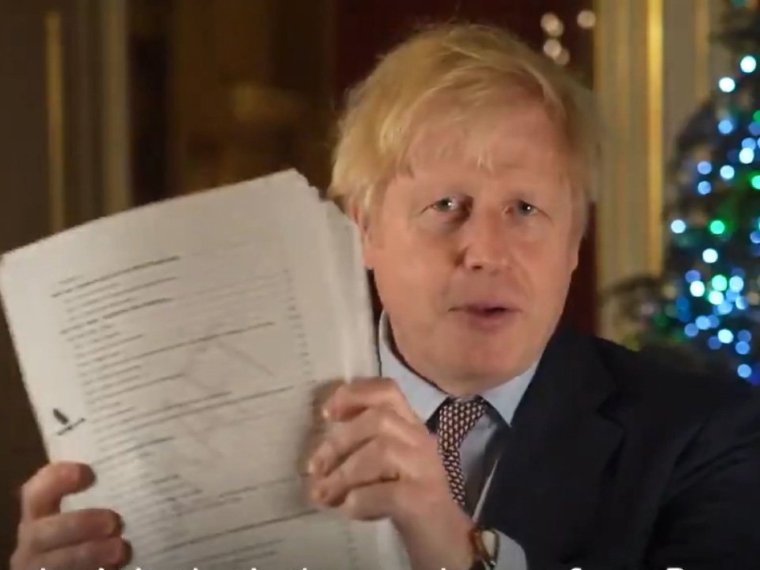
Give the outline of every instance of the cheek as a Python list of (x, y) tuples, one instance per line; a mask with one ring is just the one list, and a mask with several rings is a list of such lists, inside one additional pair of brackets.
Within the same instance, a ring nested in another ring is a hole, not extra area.
[(398, 274), (401, 279), (408, 281), (417, 282), (421, 285), (435, 276), (440, 277), (445, 269), (448, 256), (444, 248), (432, 246), (424, 240), (399, 233), (387, 243), (378, 256), (387, 269)]
[(568, 287), (577, 262), (577, 255), (568, 245), (569, 241), (550, 241), (533, 243), (529, 247), (523, 248), (521, 254), (522, 264), (526, 269), (533, 289), (539, 297), (546, 301), (556, 298), (558, 302), (564, 302), (564, 295)]
[(366, 256), (371, 262), (378, 288), (388, 298), (387, 302), (397, 304), (413, 304), (421, 302), (420, 298), (429, 299), (438, 294), (448, 281), (451, 273), (450, 253), (441, 240), (432, 240), (428, 237), (403, 228), (397, 228), (384, 234), (383, 238), (380, 242), (368, 245)]

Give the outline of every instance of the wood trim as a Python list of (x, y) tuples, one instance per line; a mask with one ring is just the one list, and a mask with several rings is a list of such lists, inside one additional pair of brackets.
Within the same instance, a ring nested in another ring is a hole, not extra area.
[(647, 251), (648, 271), (659, 274), (662, 270), (662, 225), (661, 216), (663, 205), (664, 179), (664, 162), (663, 127), (664, 93), (663, 89), (664, 57), (663, 41), (664, 25), (663, 0), (647, 0), (646, 7), (647, 17), (646, 28), (647, 54), (646, 52), (647, 78), (646, 86), (648, 130), (647, 134), (648, 196), (648, 206)]
[(697, 99), (704, 100), (709, 96), (711, 80), (710, 73), (710, 44), (709, 39), (711, 27), (711, 23), (710, 0), (693, 0), (694, 4), (693, 8), (695, 21), (693, 41), (695, 58), (695, 94)]
[(102, 50), (101, 76), (102, 80), (102, 102), (103, 178), (103, 214), (112, 214), (129, 208), (133, 205), (130, 170), (130, 120), (128, 75), (128, 51), (127, 47), (128, 29), (127, 6), (126, 0), (111, 0), (100, 5), (100, 18)]
[[(598, 16), (595, 40), (595, 89), (608, 138), (601, 176), (602, 183), (598, 204), (597, 256), (598, 262), (597, 288), (603, 292), (610, 286), (635, 274), (660, 270), (661, 228), (660, 216), (663, 200), (664, 159), (663, 124), (663, 0), (596, 0), (595, 7)], [(600, 313), (600, 334), (618, 341), (618, 333), (610, 306), (602, 306)]]
[(66, 227), (65, 149), (63, 45), (62, 14), (57, 9), (44, 13), (45, 46), (47, 125), (49, 174), (49, 225), (51, 233), (57, 233)]

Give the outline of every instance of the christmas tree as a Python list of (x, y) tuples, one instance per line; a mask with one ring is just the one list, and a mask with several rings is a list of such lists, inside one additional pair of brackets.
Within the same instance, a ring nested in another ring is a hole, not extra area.
[(735, 72), (719, 80), (711, 97), (690, 118), (677, 140), (670, 176), (677, 197), (663, 212), (666, 235), (663, 273), (658, 276), (635, 277), (616, 287), (614, 293), (619, 308), (632, 326), (625, 342), (637, 348), (670, 347), (696, 357), (695, 362), (716, 366), (755, 384), (760, 384), (760, 11), (757, 0), (726, 0), (720, 41), (730, 49), (735, 59)]

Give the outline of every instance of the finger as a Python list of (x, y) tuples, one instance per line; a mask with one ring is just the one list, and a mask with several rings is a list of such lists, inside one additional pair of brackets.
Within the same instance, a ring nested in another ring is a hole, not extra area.
[(411, 422), (420, 422), (418, 418), (409, 405), (401, 391), (393, 380), (386, 378), (366, 378), (364, 379), (357, 379), (338, 387), (326, 403), (323, 410), (328, 420), (339, 421), (347, 419), (370, 407), (381, 407), (392, 409), (403, 418)]
[(323, 441), (328, 430), (333, 425), (329, 422), (325, 421), (323, 410), (325, 403), (343, 381), (339, 380), (335, 380), (320, 384), (315, 387), (312, 394), (312, 400), (310, 429), (306, 430), (300, 442), (300, 447), (298, 455), (298, 470), (300, 475), (305, 476), (309, 474), (309, 462), (312, 456), (315, 451)]
[(327, 475), (347, 457), (373, 438), (384, 437), (393, 440), (397, 440), (411, 446), (421, 442), (421, 437), (426, 439), (431, 437), (426, 428), (420, 423), (411, 423), (398, 415), (395, 411), (382, 408), (370, 408), (364, 410), (357, 416), (345, 422), (333, 424), (313, 453), (308, 466), (310, 475)]
[(116, 536), (122, 530), (120, 517), (115, 512), (105, 509), (83, 509), (62, 514), (52, 515), (23, 525), (20, 533), (21, 539), (32, 550), (40, 553), (86, 542)]
[(313, 485), (313, 497), (316, 502), (326, 506), (336, 506), (344, 501), (349, 492), (358, 487), (383, 482), (397, 480), (404, 476), (404, 470), (414, 465), (414, 448), (398, 441), (382, 437), (378, 437), (371, 440), (351, 455), (333, 471), (325, 477), (315, 479)]
[(313, 390), (312, 397), (312, 403), (314, 407), (314, 411), (318, 413), (319, 417), (323, 417), (322, 410), (327, 401), (333, 396), (336, 390), (347, 383), (345, 380), (337, 379), (318, 384)]
[(100, 568), (119, 568), (127, 562), (129, 557), (129, 548), (125, 541), (120, 538), (111, 538), (103, 540), (91, 541), (44, 553), (31, 561), (31, 568), (37, 569), (42, 568), (46, 570), (92, 570)]
[(94, 472), (85, 464), (70, 462), (58, 462), (49, 464), (43, 467), (24, 484), (21, 493), (21, 518), (23, 522), (51, 515), (60, 511), (60, 503), (64, 496), (83, 490), (94, 482)]
[(353, 488), (348, 494), (339, 509), (352, 519), (369, 521), (387, 518), (398, 518), (399, 511), (404, 508), (404, 502), (412, 502), (412, 499), (405, 499), (412, 495), (412, 484), (405, 481), (391, 481)]

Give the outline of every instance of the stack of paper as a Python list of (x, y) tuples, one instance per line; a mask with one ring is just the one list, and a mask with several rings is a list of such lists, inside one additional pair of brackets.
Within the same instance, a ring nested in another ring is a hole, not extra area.
[(90, 491), (68, 498), (64, 508), (107, 507), (122, 514), (135, 556), (131, 566), (144, 570), (285, 569), (365, 570), (382, 567), (373, 526), (314, 511), (305, 498), (301, 465), (313, 418), (314, 390), (330, 379), (375, 375), (377, 367), (368, 290), (354, 227), (331, 203), (320, 201), (318, 194), (297, 172), (287, 171), (260, 179), (147, 206), (81, 226), (3, 256), (0, 268), (0, 290), (26, 385), (50, 459), (83, 461), (94, 467), (98, 482)]

